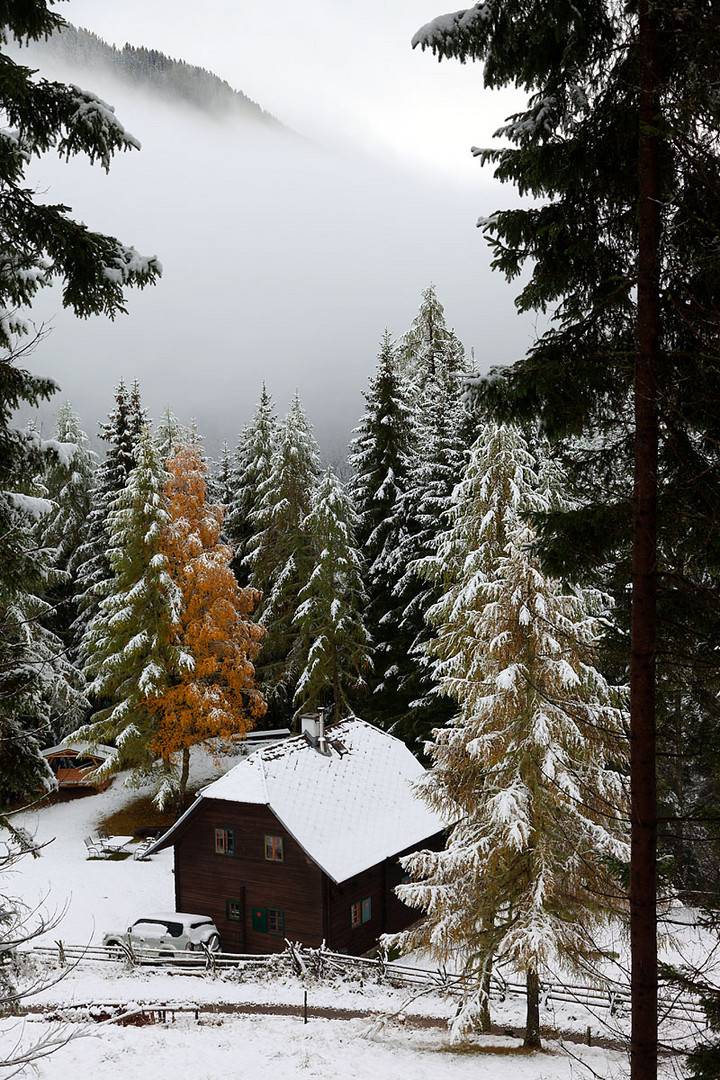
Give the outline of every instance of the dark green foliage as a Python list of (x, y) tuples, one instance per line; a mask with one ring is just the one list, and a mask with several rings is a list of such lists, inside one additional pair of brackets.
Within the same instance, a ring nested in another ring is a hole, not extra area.
[(313, 551), (305, 526), (319, 472), (319, 454), (308, 419), (296, 394), (288, 414), (278, 430), (267, 476), (257, 491), (258, 500), (250, 518), (255, 532), (249, 543), (247, 561), (250, 568), (250, 584), (264, 595), (258, 610), (258, 622), (267, 628), (268, 633), (256, 664), (257, 677), (268, 703), (266, 722), (270, 727), (287, 723), (292, 713), (292, 704), (302, 664), (303, 636), (294, 620), (299, 603), (299, 596), (313, 569)]
[(83, 703), (77, 676), (63, 656), (62, 643), (48, 627), (52, 609), (42, 596), (56, 580), (48, 552), (38, 547), (37, 523), (51, 507), (47, 500), (39, 498), (31, 477), (43, 472), (50, 459), (57, 458), (51, 444), (44, 443), (34, 432), (21, 432), (11, 426), (14, 411), (22, 405), (35, 405), (49, 397), (55, 387), (50, 380), (40, 379), (15, 366), (9, 357), (0, 362), (0, 791), (0, 807), (52, 787), (52, 778), (39, 749), (53, 741), (54, 733), (71, 725)]
[(61, 455), (45, 465), (45, 484), (48, 497), (54, 506), (40, 521), (37, 535), (43, 547), (48, 548), (53, 568), (59, 578), (49, 591), (47, 597), (53, 608), (52, 627), (69, 650), (73, 643), (72, 625), (79, 614), (75, 598), (75, 581), (92, 506), (94, 481), (97, 464), (97, 455), (89, 449), (87, 437), (80, 427), (79, 419), (67, 401), (58, 412), (54, 440)]
[(302, 634), (302, 666), (295, 694), (295, 703), (299, 712), (312, 712), (321, 707), (333, 706), (332, 719), (339, 719), (351, 712), (366, 684), (365, 680), (371, 666), (369, 654), (370, 640), (364, 624), (365, 592), (362, 579), (363, 560), (355, 545), (356, 514), (343, 486), (329, 467), (314, 492), (311, 508), (304, 525), (315, 565), (299, 596), (300, 603), (293, 620)]
[(399, 631), (404, 603), (393, 593), (401, 574), (400, 549), (406, 526), (401, 512), (402, 496), (406, 489), (411, 435), (411, 419), (396, 366), (392, 343), (387, 332), (382, 341), (377, 370), (365, 394), (366, 412), (356, 430), (351, 449), (350, 462), (356, 472), (352, 490), (356, 509), (359, 516), (358, 544), (367, 565), (367, 594), (366, 625), (375, 648), (370, 686), (372, 693), (363, 705), (364, 715), (388, 728), (398, 717), (396, 679), (405, 660), (413, 636)]
[[(515, 80), (530, 93), (528, 105), (502, 128), (511, 148), (477, 151), (482, 161), (494, 165), (496, 176), (538, 200), (531, 208), (497, 212), (483, 223), (497, 266), (510, 280), (529, 267), (532, 273), (517, 300), (518, 308), (551, 312), (553, 323), (523, 360), (478, 382), (478, 398), (502, 420), (540, 421), (577, 499), (572, 509), (537, 516), (545, 565), (554, 573), (601, 584), (616, 594), (620, 632), (609, 660), (619, 666), (627, 656), (633, 457), (632, 399), (635, 346), (638, 186), (638, 27), (635, 9), (587, 0), (578, 4), (488, 3), (420, 31), (416, 39), (442, 56), (483, 59), (486, 84), (495, 87)], [(720, 257), (717, 199), (720, 188), (720, 103), (715, 92), (720, 18), (703, 0), (679, 5), (661, 0), (653, 5), (660, 35), (660, 151), (662, 231), (660, 280), (661, 336), (657, 374), (660, 411), (658, 585), (658, 716), (661, 759), (699, 750), (691, 766), (695, 784), (678, 786), (683, 769), (661, 768), (665, 808), (705, 816), (704, 798), (713, 790), (713, 814), (717, 809), (717, 769), (710, 749), (720, 716), (715, 703), (720, 677), (716, 643), (720, 634)], [(672, 854), (677, 830), (670, 824), (667, 848)], [(703, 862), (686, 844), (685, 862)], [(705, 732), (704, 747), (692, 738), (699, 726)], [(684, 721), (676, 722), (678, 700)]]
[(135, 451), (146, 417), (140, 398), (139, 386), (135, 381), (129, 392), (122, 379), (115, 390), (115, 406), (108, 416), (108, 420), (100, 425), (100, 438), (108, 444), (106, 455), (97, 472), (92, 508), (87, 521), (86, 538), (76, 554), (75, 593), (74, 601), (79, 613), (73, 625), (73, 648), (82, 662), (86, 659), (80, 644), (82, 638), (96, 614), (100, 600), (100, 590), (113, 576), (108, 553), (106, 521), (113, 501), (126, 485), (129, 476), (135, 466)]
[[(259, 509), (261, 493), (270, 476), (271, 462), (277, 441), (278, 425), (272, 399), (263, 383), (260, 400), (251, 419), (239, 437), (228, 485), (228, 512), (226, 520), (226, 532), (236, 552), (232, 567), (240, 585), (245, 586), (250, 582), (250, 565), (255, 527), (255, 515)], [(256, 579), (260, 580), (261, 572), (258, 568)]]
[[(145, 258), (113, 237), (94, 232), (69, 217), (69, 208), (62, 205), (37, 202), (34, 191), (23, 184), (28, 158), (54, 150), (63, 158), (83, 154), (107, 170), (115, 152), (139, 147), (135, 139), (124, 130), (112, 111), (92, 94), (78, 88), (37, 77), (37, 73), (4, 53), (0, 54), (0, 106), (7, 124), (0, 136), (0, 304), (4, 310), (0, 319), (0, 346), (12, 350), (17, 336), (28, 331), (17, 309), (30, 305), (38, 290), (58, 278), (63, 284), (63, 303), (80, 316), (103, 313), (111, 318), (123, 311), (125, 286), (143, 286), (156, 280), (162, 269), (155, 258)], [(11, 38), (24, 44), (47, 36), (65, 23), (59, 15), (50, 12), (46, 0), (32, 0), (28, 3), (6, 3), (0, 13), (0, 42), (6, 45)]]

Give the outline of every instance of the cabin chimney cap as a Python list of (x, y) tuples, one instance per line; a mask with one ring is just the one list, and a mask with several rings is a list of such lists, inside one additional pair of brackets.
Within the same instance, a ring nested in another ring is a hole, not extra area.
[(326, 707), (321, 707), (314, 713), (310, 713), (300, 714), (301, 732), (313, 747), (323, 754), (327, 754), (330, 752), (325, 733), (325, 714), (331, 710)]

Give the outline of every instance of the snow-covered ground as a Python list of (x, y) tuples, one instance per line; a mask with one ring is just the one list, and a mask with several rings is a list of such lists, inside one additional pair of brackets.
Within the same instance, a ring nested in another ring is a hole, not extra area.
[[(179, 975), (101, 963), (82, 964), (32, 998), (32, 1006), (55, 1006), (59, 1011), (93, 1002), (146, 1003), (170, 1002), (301, 1005), (307, 988), (310, 1008), (328, 1007), (367, 1012), (367, 1017), (349, 1020), (311, 1019), (307, 1027), (296, 1017), (200, 1014), (199, 1020), (181, 1014), (173, 1024), (142, 1027), (92, 1026), (88, 1037), (75, 1040), (38, 1064), (38, 1076), (52, 1080), (85, 1071), (102, 1080), (122, 1070), (126, 1076), (165, 1080), (243, 1078), (341, 1077), (434, 1079), (553, 1080), (589, 1075), (579, 1061), (607, 1079), (627, 1075), (625, 1052), (546, 1040), (544, 1053), (520, 1054), (518, 1037), (474, 1037), (472, 1046), (452, 1047), (446, 1028), (422, 1029), (397, 1020), (378, 1025), (377, 1015), (398, 1013), (449, 1019), (455, 1009), (453, 1001), (433, 992), (409, 1002), (408, 991), (373, 982), (331, 981), (306, 984), (291, 974), (254, 980), (226, 971), (215, 976)], [(117, 780), (100, 795), (42, 807), (15, 818), (44, 845), (40, 859), (23, 858), (13, 878), (2, 889), (60, 919), (43, 937), (46, 943), (99, 944), (105, 930), (124, 927), (142, 913), (174, 909), (171, 849), (143, 861), (87, 860), (84, 837), (94, 832), (99, 822), (137, 795)], [(627, 1017), (612, 1018), (571, 1003), (545, 1007), (543, 1024), (559, 1032), (591, 1033), (593, 1039), (626, 1033)], [(510, 996), (505, 1002), (493, 1002), (493, 1020), (509, 1030), (522, 1028), (524, 1002)], [(708, 945), (698, 934), (688, 931), (673, 949), (686, 959), (698, 959)], [(44, 1037), (49, 1024), (35, 1019), (24, 1021), (24, 1042)], [(195, 781), (212, 780), (219, 772), (209, 758), (198, 758)], [(673, 1075), (680, 1062), (675, 1058), (666, 1062), (667, 1076)], [(5, 1030), (23, 1021), (3, 1021)], [(7, 1046), (13, 1041), (8, 1030), (3, 1032)]]

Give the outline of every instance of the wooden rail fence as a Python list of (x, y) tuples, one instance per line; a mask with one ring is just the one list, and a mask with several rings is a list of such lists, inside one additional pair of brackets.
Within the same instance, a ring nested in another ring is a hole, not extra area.
[[(333, 953), (324, 948), (310, 949), (289, 941), (283, 953), (261, 954), (212, 953), (208, 950), (172, 953), (149, 949), (136, 949), (127, 944), (114, 947), (68, 945), (58, 940), (54, 946), (36, 946), (30, 951), (39, 957), (54, 960), (61, 966), (103, 962), (130, 966), (159, 966), (166, 971), (211, 976), (220, 971), (239, 969), (248, 974), (268, 974), (274, 970), (293, 973), (301, 979), (322, 979), (335, 976), (362, 981), (386, 982), (391, 985), (428, 992), (433, 990), (450, 995), (461, 995), (467, 984), (465, 977), (442, 970), (421, 969), (390, 961), (382, 957), (373, 959)], [(579, 985), (557, 981), (541, 982), (541, 1005), (546, 1008), (555, 1003), (570, 1003), (607, 1012), (608, 1017), (621, 1016), (630, 1012), (629, 986), (609, 980), (595, 985)], [(696, 998), (662, 987), (660, 993), (661, 1019), (693, 1022), (704, 1027), (706, 1021), (703, 1009)], [(503, 1001), (508, 996), (526, 996), (525, 983), (507, 980), (495, 972), (491, 986), (491, 999)]]

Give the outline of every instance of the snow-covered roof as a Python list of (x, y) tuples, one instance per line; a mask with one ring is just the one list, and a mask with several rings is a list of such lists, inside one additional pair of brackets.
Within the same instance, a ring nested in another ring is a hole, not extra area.
[(114, 748), (101, 744), (91, 744), (85, 741), (73, 740), (67, 740), (55, 746), (44, 749), (42, 751), (43, 756), (47, 757), (54, 754), (58, 754), (70, 750), (82, 755), (86, 755), (90, 757), (106, 758), (115, 753)]
[(414, 795), (413, 785), (426, 771), (402, 742), (381, 730), (355, 717), (327, 727), (328, 755), (321, 754), (304, 736), (294, 737), (278, 745), (256, 751), (202, 791), (196, 802), (156, 844), (156, 850), (166, 845), (183, 822), (198, 810), (204, 798), (267, 805), (303, 849), (336, 883), (342, 882), (378, 863), (426, 840), (449, 824)]

